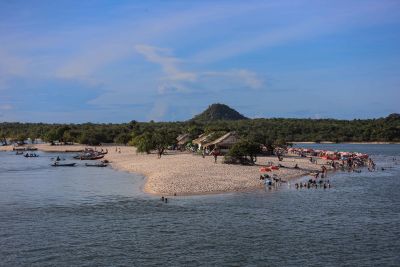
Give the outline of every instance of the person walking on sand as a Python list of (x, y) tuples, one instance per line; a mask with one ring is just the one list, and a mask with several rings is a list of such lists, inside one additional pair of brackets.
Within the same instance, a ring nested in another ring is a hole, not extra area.
[(215, 148), (212, 152), (212, 154), (214, 157), (214, 163), (217, 163), (217, 158), (219, 153), (218, 152)]
[(327, 175), (327, 168), (324, 166), (321, 167), (321, 168), (324, 175), (325, 178)]

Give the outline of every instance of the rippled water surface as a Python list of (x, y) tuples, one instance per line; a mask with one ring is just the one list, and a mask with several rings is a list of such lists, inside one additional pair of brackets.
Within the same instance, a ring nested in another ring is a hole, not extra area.
[[(168, 204), (162, 203), (158, 198), (142, 194), (140, 188), (143, 184), (143, 177), (113, 170), (109, 168), (88, 168), (81, 166), (73, 168), (56, 168), (48, 166), (54, 154), (39, 152), (40, 157), (27, 159), (9, 152), (0, 152), (0, 266), (114, 266), (173, 265), (296, 266), (400, 266), (400, 145), (319, 145), (330, 149), (357, 151), (372, 154), (379, 167), (384, 167), (385, 171), (354, 173), (337, 173), (329, 178), (333, 186), (330, 190), (316, 189), (297, 190), (284, 185), (278, 190), (208, 196), (184, 197), (171, 198)], [(70, 159), (73, 155), (63, 154), (63, 158)], [(397, 162), (392, 161), (397, 156)]]

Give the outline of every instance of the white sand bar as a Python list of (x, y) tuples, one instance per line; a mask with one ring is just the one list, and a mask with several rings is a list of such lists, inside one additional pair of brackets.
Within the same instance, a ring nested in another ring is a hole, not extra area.
[[(113, 168), (144, 175), (147, 179), (143, 190), (148, 193), (160, 195), (191, 195), (243, 191), (253, 190), (263, 188), (263, 183), (259, 179), (260, 174), (259, 168), (271, 161), (276, 165), (281, 164), (287, 168), (281, 168), (272, 172), (283, 180), (288, 180), (306, 175), (314, 170), (320, 170), (320, 164), (326, 163), (323, 159), (318, 159), (318, 165), (311, 163), (308, 158), (286, 157), (280, 163), (276, 157), (258, 157), (257, 165), (253, 166), (230, 165), (221, 163), (223, 156), (219, 157), (215, 165), (213, 156), (207, 156), (204, 158), (184, 152), (169, 151), (159, 159), (156, 154), (137, 154), (135, 147), (120, 146), (116, 152), (114, 146), (103, 146), (96, 149), (107, 149), (109, 153), (103, 158), (110, 161)], [(77, 151), (87, 147), (81, 145), (51, 146), (46, 144), (35, 145), (40, 151), (56, 152)], [(2, 146), (0, 150), (12, 150), (12, 147)], [(296, 163), (300, 169), (293, 169)]]

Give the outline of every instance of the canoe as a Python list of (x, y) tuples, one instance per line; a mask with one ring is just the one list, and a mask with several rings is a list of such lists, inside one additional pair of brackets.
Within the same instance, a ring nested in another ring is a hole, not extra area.
[(104, 157), (104, 155), (100, 155), (96, 156), (82, 156), (81, 155), (80, 160), (95, 160), (100, 159)]
[(73, 167), (77, 164), (75, 163), (64, 163), (64, 164), (56, 162), (57, 163), (54, 163), (50, 166), (57, 167)]
[(91, 164), (87, 163), (86, 162), (85, 166), (90, 167), (107, 167), (108, 165), (104, 163)]
[(74, 159), (87, 160), (95, 160), (100, 159), (104, 157), (104, 154), (79, 154), (81, 155), (77, 155), (73, 157)]

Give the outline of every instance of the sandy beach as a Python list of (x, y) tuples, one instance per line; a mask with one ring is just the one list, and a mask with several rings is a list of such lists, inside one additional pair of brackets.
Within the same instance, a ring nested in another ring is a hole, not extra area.
[[(222, 164), (223, 157), (218, 157), (217, 163), (214, 163), (214, 158), (210, 156), (203, 157), (184, 152), (170, 151), (159, 160), (156, 154), (139, 154), (134, 147), (122, 146), (117, 148), (121, 150), (121, 154), (112, 147), (101, 147), (104, 149), (108, 148), (109, 153), (103, 158), (110, 161), (113, 168), (143, 175), (147, 178), (143, 190), (148, 193), (159, 195), (191, 195), (220, 193), (255, 190), (263, 188), (263, 183), (259, 179), (260, 174), (259, 168), (271, 161), (275, 165), (281, 164), (288, 168), (281, 168), (272, 172), (283, 180), (288, 180), (306, 175), (314, 170), (320, 170), (321, 166), (326, 161), (319, 159), (317, 164), (311, 163), (308, 158), (292, 157), (285, 157), (280, 163), (276, 156), (258, 157), (256, 166), (247, 166)], [(86, 146), (80, 145), (52, 146), (47, 144), (35, 145), (39, 150), (49, 152), (69, 152), (83, 150)], [(0, 151), (12, 150), (12, 146), (2, 146)], [(293, 168), (297, 163), (300, 169)]]

